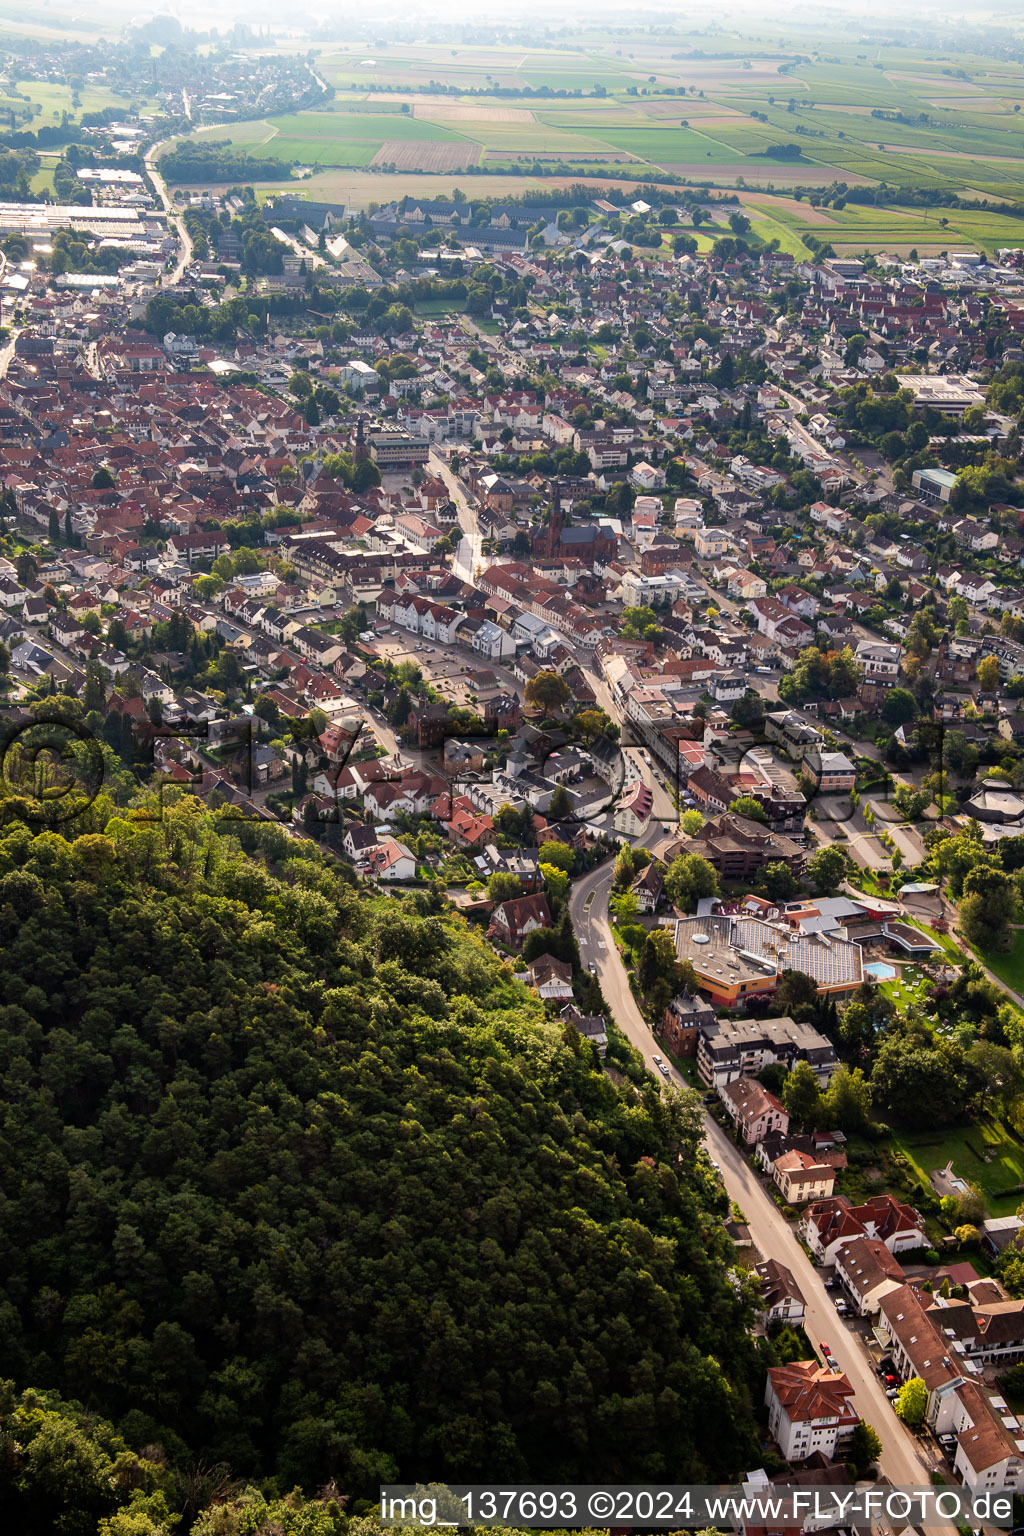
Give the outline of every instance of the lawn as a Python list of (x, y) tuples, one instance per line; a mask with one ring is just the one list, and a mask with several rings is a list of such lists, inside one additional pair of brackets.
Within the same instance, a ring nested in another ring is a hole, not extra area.
[(918, 965), (908, 964), (897, 968), (900, 974), (893, 980), (879, 982), (879, 990), (902, 1010), (914, 1004), (920, 1005), (924, 1002), (926, 993), (931, 984), (931, 979)]
[(1001, 1124), (990, 1118), (967, 1127), (952, 1128), (942, 1132), (911, 1132), (894, 1130), (893, 1137), (895, 1143), (913, 1165), (922, 1183), (927, 1185), (929, 1173), (943, 1168), (952, 1160), (954, 1173), (983, 1190), (990, 1216), (1012, 1215), (1024, 1198), (1023, 1193), (999, 1193), (1024, 1184), (1024, 1149)]
[(1018, 992), (1024, 992), (1024, 930), (1015, 930), (1012, 935), (1012, 942), (1008, 951), (975, 951), (992, 972), (1007, 986)]
[(69, 87), (61, 83), (25, 80), (19, 83), (18, 90), (26, 95), (42, 109), (35, 121), (35, 126), (46, 126), (60, 120), (61, 114), (66, 111), (72, 120), (78, 120), (83, 113), (115, 108), (127, 114), (130, 105), (141, 112), (154, 110), (156, 102), (144, 94), (130, 95), (126, 92), (115, 94), (112, 90), (86, 83), (80, 93), (80, 107), (72, 107), (72, 93)]
[(422, 317), (436, 317), (465, 312), (465, 300), (450, 298), (434, 298), (436, 299), (418, 300), (415, 305), (416, 315)]

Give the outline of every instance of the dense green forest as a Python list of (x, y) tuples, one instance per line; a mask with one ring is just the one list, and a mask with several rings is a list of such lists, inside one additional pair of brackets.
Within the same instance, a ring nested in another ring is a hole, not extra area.
[(309, 1532), (336, 1529), (340, 1496), (373, 1501), (380, 1479), (588, 1479), (717, 1481), (757, 1459), (748, 1390), (757, 1370), (746, 1331), (749, 1301), (730, 1283), (721, 1191), (701, 1150), (697, 1099), (613, 1081), (578, 1034), (550, 1018), (476, 933), (427, 892), (397, 900), (364, 889), (315, 845), (182, 799), (155, 820), (100, 797), (80, 818), (48, 831), (24, 823), (24, 801), (0, 799), (0, 1212), (0, 1510), (6, 1528), (35, 1536), (140, 1536), (173, 1531), (263, 1531), (264, 1521), (207, 1508), (224, 1490), (252, 1485), (271, 1503), (297, 1488), (318, 1501)]

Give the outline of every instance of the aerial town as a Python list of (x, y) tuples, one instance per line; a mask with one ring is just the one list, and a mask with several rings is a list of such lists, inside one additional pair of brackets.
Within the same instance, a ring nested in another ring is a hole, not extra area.
[(772, 1477), (843, 1483), (850, 1465), (912, 1486), (936, 1474), (975, 1490), (1024, 1486), (1024, 761), (1024, 251), (795, 256), (757, 239), (734, 193), (652, 186), (595, 198), (583, 188), (527, 199), (403, 198), (359, 209), (220, 184), (173, 194), (141, 148), (146, 128), (112, 114), (58, 160), (68, 201), (0, 203), (0, 732), (6, 788), (56, 827), (67, 784), (125, 808), (142, 791), (168, 809), (194, 798), (246, 827), (316, 844), (359, 888), (416, 894), (425, 911), (457, 910), (514, 982), (585, 1043), (611, 1079), (687, 1084), (705, 1113), (710, 1185), (770, 1355), (760, 1413)]

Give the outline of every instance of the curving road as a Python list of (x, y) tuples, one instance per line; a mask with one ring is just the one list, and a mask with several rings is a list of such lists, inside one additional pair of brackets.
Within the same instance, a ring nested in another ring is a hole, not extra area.
[[(837, 1314), (818, 1271), (810, 1263), (789, 1223), (758, 1181), (744, 1156), (713, 1118), (704, 1117), (708, 1152), (719, 1164), (727, 1192), (745, 1214), (754, 1242), (762, 1253), (790, 1267), (806, 1300), (805, 1330), (812, 1343), (827, 1342), (854, 1388), (856, 1412), (875, 1428), (882, 1442), (881, 1470), (897, 1486), (926, 1486), (934, 1463), (919, 1454), (917, 1443), (896, 1417), (858, 1337)], [(630, 990), (628, 978), (615, 947), (606, 908), (614, 866), (608, 860), (573, 886), (570, 909), (584, 967), (594, 967), (612, 1015), (632, 1044), (641, 1052), (651, 1072), (658, 1074), (653, 1059), (658, 1045)], [(641, 843), (658, 852), (671, 837), (656, 827)], [(668, 1062), (671, 1082), (686, 1088), (685, 1078)]]
[(167, 139), (152, 146), (146, 156), (145, 167), (155, 190), (161, 201), (169, 225), (175, 229), (179, 240), (179, 259), (170, 277), (165, 279), (163, 286), (175, 287), (180, 281), (193, 258), (192, 241), (181, 217), (174, 209), (166, 184), (157, 167), (158, 154), (173, 140)]

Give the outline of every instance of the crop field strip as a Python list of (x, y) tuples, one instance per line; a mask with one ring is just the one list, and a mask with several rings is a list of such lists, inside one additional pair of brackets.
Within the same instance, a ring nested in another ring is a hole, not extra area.
[[(487, 166), (525, 171), (531, 164), (578, 167), (577, 181), (614, 186), (617, 165), (674, 173), (691, 182), (743, 183), (767, 201), (751, 213), (759, 232), (798, 252), (802, 234), (825, 228), (835, 247), (883, 248), (885, 241), (939, 243), (1020, 244), (1024, 229), (996, 209), (975, 224), (951, 209), (943, 226), (920, 210), (886, 210), (886, 198), (899, 186), (1024, 201), (1024, 124), (1014, 106), (1024, 103), (1024, 72), (991, 57), (923, 58), (908, 49), (887, 49), (884, 67), (839, 45), (839, 59), (792, 59), (797, 46), (757, 43), (743, 57), (691, 58), (646, 37), (623, 38), (621, 50), (596, 34), (582, 34), (578, 51), (475, 47), (448, 50), (409, 45), (375, 58), (340, 48), (320, 57), (320, 70), (340, 87), (330, 109), (272, 118), (267, 125), (227, 125), (210, 131), (238, 146), (318, 168), (303, 191), (330, 197), (329, 186), (356, 182), (349, 195), (363, 196), (362, 173), (372, 165), (373, 201), (410, 191), (427, 196), (426, 178), (455, 177), (471, 163), (476, 169), (462, 190), (481, 197)], [(878, 183), (882, 208), (851, 205), (824, 216), (805, 202), (806, 218), (801, 222), (785, 189), (828, 185)], [(483, 90), (487, 95), (440, 95), (414, 89), (431, 81), (455, 92)], [(505, 192), (558, 184), (517, 175)], [(787, 160), (764, 153), (777, 144), (799, 148), (801, 158)], [(771, 207), (769, 190), (778, 188), (778, 209)]]
[(398, 172), (405, 171), (440, 173), (456, 172), (479, 163), (481, 152), (479, 144), (427, 141), (389, 140), (384, 142), (369, 163), (374, 167), (389, 166)]

